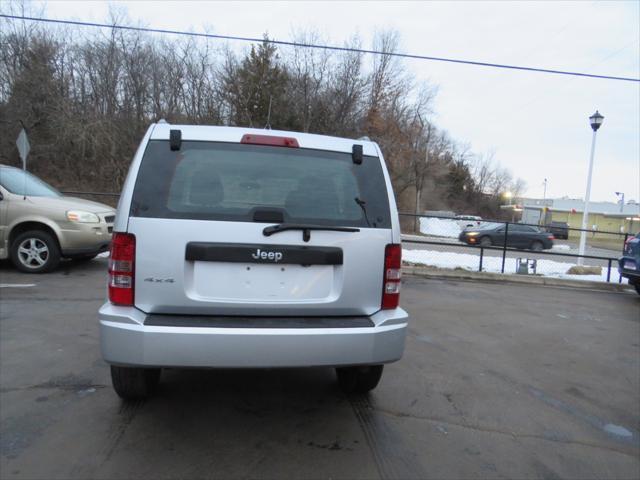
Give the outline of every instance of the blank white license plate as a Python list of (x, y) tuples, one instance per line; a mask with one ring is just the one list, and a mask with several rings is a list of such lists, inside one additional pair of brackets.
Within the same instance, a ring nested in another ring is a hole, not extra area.
[(623, 265), (624, 270), (625, 269), (632, 270), (636, 270), (636, 266), (635, 262), (631, 261), (625, 261)]

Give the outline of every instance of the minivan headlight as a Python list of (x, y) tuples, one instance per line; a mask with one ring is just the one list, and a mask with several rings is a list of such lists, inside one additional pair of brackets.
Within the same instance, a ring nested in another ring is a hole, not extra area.
[(68, 220), (81, 223), (99, 223), (100, 221), (99, 217), (94, 213), (78, 210), (72, 210), (66, 212), (66, 216)]

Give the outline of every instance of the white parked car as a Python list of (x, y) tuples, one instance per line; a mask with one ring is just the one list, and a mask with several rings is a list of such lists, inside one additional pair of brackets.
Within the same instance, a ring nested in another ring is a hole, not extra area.
[(463, 230), (469, 227), (476, 227), (483, 222), (482, 217), (478, 216), (464, 215), (456, 215), (455, 220), (459, 227)]
[(347, 392), (366, 392), (377, 386), (384, 364), (398, 360), (403, 354), (408, 315), (399, 305), (401, 274), (400, 226), (390, 179), (379, 146), (373, 142), (290, 132), (239, 128), (158, 124), (150, 126), (131, 164), (117, 210), (109, 269), (109, 299), (99, 311), (103, 357), (110, 364), (114, 388), (123, 399), (143, 398), (151, 393), (163, 367), (336, 367), (339, 385)]

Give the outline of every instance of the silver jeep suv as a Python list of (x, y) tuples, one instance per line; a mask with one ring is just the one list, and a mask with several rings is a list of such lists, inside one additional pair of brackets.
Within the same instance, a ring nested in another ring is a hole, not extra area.
[(162, 367), (212, 367), (235, 368), (336, 366), (338, 383), (346, 392), (366, 392), (378, 385), (384, 364), (398, 360), (403, 353), (408, 314), (398, 306), (401, 277), (400, 226), (389, 176), (379, 147), (373, 142), (281, 131), (223, 127), (170, 125), (163, 122), (150, 126), (132, 162), (118, 206), (111, 249), (108, 286), (109, 301), (99, 310), (102, 352), (111, 369), (114, 388), (123, 399), (139, 399), (149, 395), (158, 381)]

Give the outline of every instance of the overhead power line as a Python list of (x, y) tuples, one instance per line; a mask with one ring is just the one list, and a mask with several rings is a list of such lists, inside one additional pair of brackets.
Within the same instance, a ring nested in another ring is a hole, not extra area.
[(0, 18), (69, 25), (87, 27), (104, 28), (164, 34), (178, 35), (213, 39), (217, 39), (257, 43), (265, 42), (270, 44), (287, 46), (328, 50), (377, 55), (382, 55), (412, 59), (443, 62), (476, 66), (552, 74), (621, 81), (640, 82), (640, 78), (624, 77), (577, 72), (494, 63), (414, 54), (391, 52), (357, 48), (315, 44), (260, 38), (202, 33), (120, 25), (45, 18), (0, 14)]

